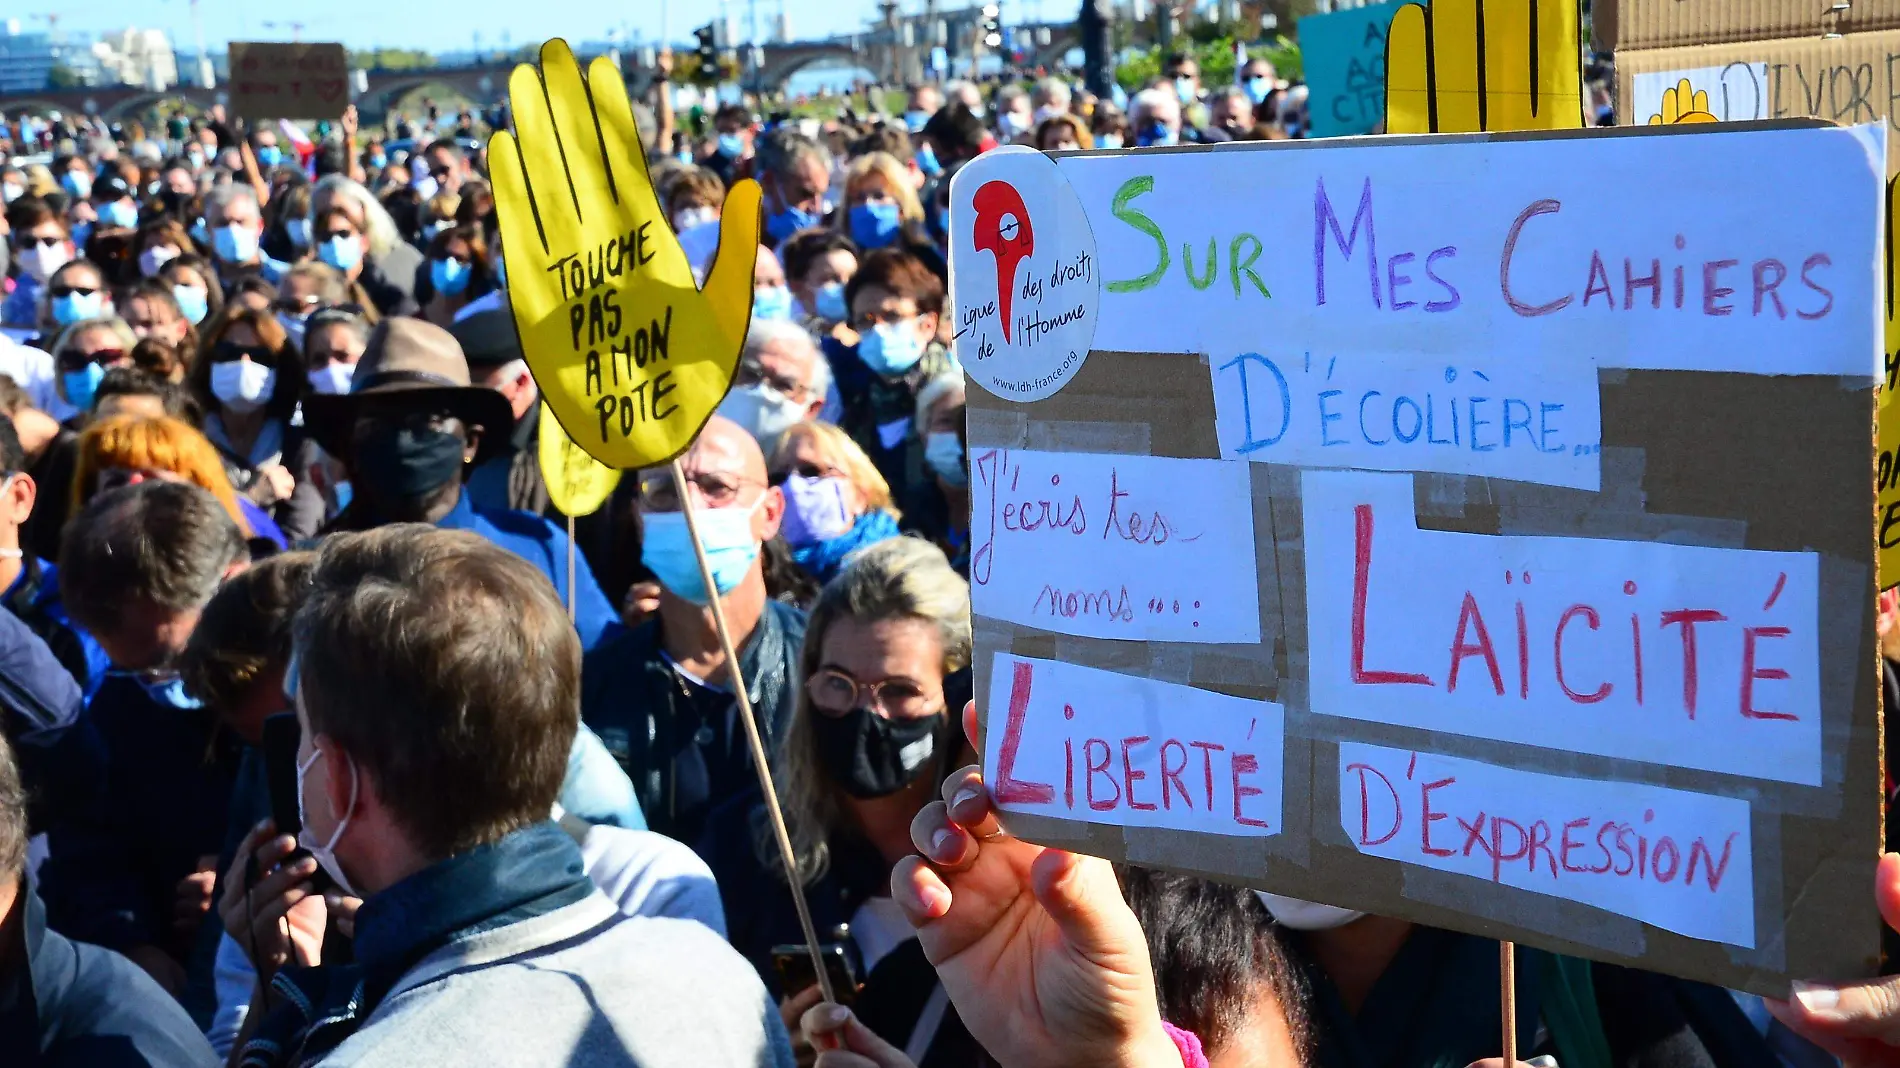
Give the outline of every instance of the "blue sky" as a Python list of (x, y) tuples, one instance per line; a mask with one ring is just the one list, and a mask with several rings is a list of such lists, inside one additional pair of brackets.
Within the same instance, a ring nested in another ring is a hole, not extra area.
[[(719, 0), (557, 0), (548, 4), (527, 0), (328, 0), (284, 3), (280, 0), (199, 0), (208, 47), (219, 52), (227, 40), (290, 40), (290, 20), (304, 21), (303, 40), (340, 40), (352, 47), (410, 47), (441, 51), (473, 48), (478, 31), (482, 48), (498, 48), (505, 39), (517, 45), (557, 35), (579, 40), (603, 40), (610, 28), (619, 28), (625, 40), (637, 33), (650, 43), (661, 35), (663, 8), (670, 40), (689, 41), (691, 30), (719, 16)], [(87, 0), (79, 4), (43, 3), (40, 9), (66, 7), (60, 28), (91, 32), (155, 26), (170, 33), (179, 52), (189, 53), (193, 46), (188, 0)], [(795, 38), (850, 32), (876, 16), (876, 0), (756, 0), (762, 35), (782, 8), (789, 16)], [(747, 31), (747, 0), (727, 0), (726, 9), (736, 20), (741, 36)], [(1034, 10), (1038, 0), (1015, 0), (1024, 15)], [(44, 22), (21, 17), (24, 29), (44, 29)], [(1044, 4), (1051, 12), (1074, 5), (1060, 0)], [(921, 9), (922, 0), (904, 0), (904, 10)], [(963, 7), (961, 0), (939, 0), (943, 8)]]

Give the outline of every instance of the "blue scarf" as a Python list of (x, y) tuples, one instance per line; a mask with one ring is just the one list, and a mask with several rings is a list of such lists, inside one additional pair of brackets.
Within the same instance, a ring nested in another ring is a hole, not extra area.
[(266, 1068), (314, 1061), (337, 1047), (360, 1027), (404, 973), (455, 937), (471, 935), (521, 922), (581, 901), (594, 891), (577, 845), (557, 824), (544, 821), (442, 861), (366, 899), (358, 912), (354, 942), (355, 964), (311, 967), (285, 967), (271, 981), (280, 1002), (246, 1045), (239, 1064)]
[(840, 570), (848, 556), (862, 548), (899, 535), (897, 523), (888, 511), (876, 510), (861, 515), (851, 529), (838, 537), (794, 549), (792, 555), (795, 562), (821, 584), (829, 582)]

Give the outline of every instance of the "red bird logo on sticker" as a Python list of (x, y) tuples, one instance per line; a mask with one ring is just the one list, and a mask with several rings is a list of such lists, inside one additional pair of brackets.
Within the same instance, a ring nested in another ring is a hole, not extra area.
[(1006, 342), (1011, 340), (1011, 310), (1014, 279), (1018, 265), (1033, 253), (1034, 245), (1033, 231), (1025, 203), (1019, 192), (1006, 181), (993, 180), (978, 188), (972, 201), (976, 214), (973, 239), (975, 249), (992, 253), (995, 258), (999, 308), (1003, 335)]

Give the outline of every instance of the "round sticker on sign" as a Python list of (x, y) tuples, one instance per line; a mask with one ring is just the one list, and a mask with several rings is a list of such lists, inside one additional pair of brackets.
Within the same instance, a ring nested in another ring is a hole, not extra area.
[(997, 396), (1020, 402), (1038, 401), (1057, 392), (1079, 369), (1090, 351), (1100, 305), (1100, 280), (1094, 238), (1081, 202), (1054, 160), (1029, 147), (1011, 146), (984, 154), (955, 174), (950, 194), (953, 229), (950, 266), (956, 353), (971, 379)]

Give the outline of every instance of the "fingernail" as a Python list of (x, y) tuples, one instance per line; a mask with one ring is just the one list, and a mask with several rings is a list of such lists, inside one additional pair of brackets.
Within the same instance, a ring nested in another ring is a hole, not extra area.
[(307, 857), (298, 861), (295, 870), (299, 872), (309, 872), (314, 871), (317, 866), (317, 862), (312, 858)]
[(951, 903), (951, 899), (947, 889), (937, 886), (926, 886), (919, 891), (920, 898), (927, 912), (934, 916), (942, 915), (948, 911)]
[(1825, 1015), (1832, 1013), (1838, 1006), (1841, 1000), (1839, 991), (1833, 987), (1796, 980), (1792, 985), (1793, 998), (1810, 1014)]
[(257, 823), (254, 828), (254, 832), (263, 832), (271, 825), (271, 821), (268, 817)]
[(954, 839), (955, 835), (953, 831), (947, 828), (940, 828), (933, 833), (931, 840), (931, 854), (938, 859), (949, 859), (954, 854), (945, 847)]
[(968, 803), (978, 800), (982, 795), (980, 790), (973, 786), (966, 786), (961, 788), (954, 793), (950, 803), (952, 809), (959, 808)]
[(846, 1023), (850, 1017), (850, 1011), (841, 1005), (830, 1005), (824, 1011), (825, 1022), (831, 1026), (840, 1026)]

